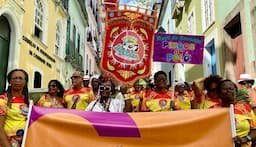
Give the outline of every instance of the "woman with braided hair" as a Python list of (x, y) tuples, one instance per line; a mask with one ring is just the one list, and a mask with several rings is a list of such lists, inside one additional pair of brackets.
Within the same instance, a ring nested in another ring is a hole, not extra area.
[(7, 91), (1, 95), (0, 96), (0, 146), (5, 147), (17, 146), (17, 147), (21, 146), (21, 143), (24, 130), (26, 122), (27, 113), (28, 113), (29, 100), (27, 82), (28, 84), (28, 74), (22, 69), (15, 69), (11, 71), (10, 71), (7, 77), (9, 85)]

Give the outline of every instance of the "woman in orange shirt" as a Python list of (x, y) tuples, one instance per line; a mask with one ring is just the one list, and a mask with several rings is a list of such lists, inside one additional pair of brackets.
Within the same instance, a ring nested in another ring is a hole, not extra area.
[(231, 104), (235, 105), (234, 106), (235, 123), (236, 127), (236, 137), (234, 138), (235, 146), (244, 147), (252, 147), (252, 141), (256, 141), (256, 118), (251, 108), (247, 102), (235, 101), (236, 94), (237, 90), (237, 85), (236, 87), (235, 83), (230, 80), (224, 80), (219, 83), (219, 84), (217, 88), (217, 91), (222, 101), (221, 107), (230, 107)]
[(153, 112), (164, 111), (170, 111), (171, 107), (169, 106), (171, 106), (170, 101), (171, 103), (171, 91), (168, 90), (167, 83), (167, 76), (165, 72), (163, 71), (159, 71), (155, 73), (154, 78), (155, 88), (151, 91), (149, 91), (146, 95), (142, 105), (142, 111), (149, 111)]

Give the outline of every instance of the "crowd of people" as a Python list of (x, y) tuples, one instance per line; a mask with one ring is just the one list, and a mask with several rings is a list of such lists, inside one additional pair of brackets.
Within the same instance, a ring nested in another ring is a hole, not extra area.
[[(42, 95), (41, 97), (34, 105), (45, 107), (73, 109), (88, 111), (103, 112), (130, 112), (128, 113), (145, 112), (175, 111), (195, 109), (213, 109), (229, 107), (233, 104), (234, 110), (237, 136), (233, 139), (236, 146), (255, 146), (253, 141), (256, 141), (256, 119), (255, 115), (256, 111), (256, 90), (252, 87), (254, 80), (249, 74), (241, 74), (239, 81), (235, 82), (227, 79), (223, 79), (220, 75), (213, 75), (195, 80), (192, 82), (179, 81), (175, 82), (174, 87), (168, 86), (167, 74), (163, 71), (156, 72), (151, 80), (139, 79), (131, 85), (116, 85), (110, 77), (98, 76), (100, 77), (84, 75), (82, 72), (76, 71), (71, 76), (72, 85), (70, 89), (65, 90), (60, 81), (54, 79), (48, 82), (48, 92)], [(20, 146), (22, 141), (29, 105), (28, 76), (27, 72), (21, 69), (14, 69), (8, 74), (7, 79), (9, 84), (7, 90), (0, 97), (0, 147)]]

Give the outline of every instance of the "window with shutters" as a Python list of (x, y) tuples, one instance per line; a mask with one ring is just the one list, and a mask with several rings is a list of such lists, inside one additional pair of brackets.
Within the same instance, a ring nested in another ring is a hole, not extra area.
[(215, 21), (214, 10), (214, 0), (204, 0), (200, 1), (202, 2), (202, 15), (203, 19), (202, 17), (203, 31), (204, 31), (209, 28), (210, 25)]

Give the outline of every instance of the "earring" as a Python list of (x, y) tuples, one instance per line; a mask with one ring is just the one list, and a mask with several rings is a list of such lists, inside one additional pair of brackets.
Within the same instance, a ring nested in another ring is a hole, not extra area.
[(60, 92), (60, 90), (57, 90), (57, 92)]

